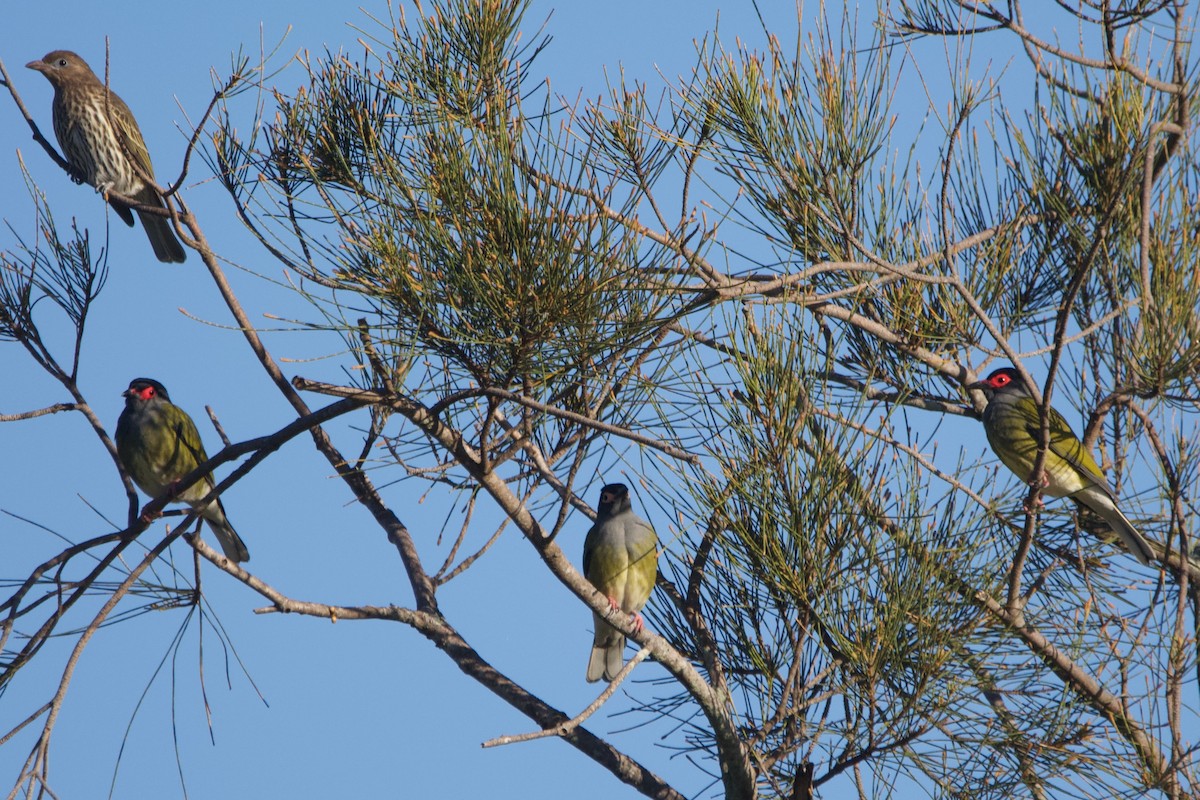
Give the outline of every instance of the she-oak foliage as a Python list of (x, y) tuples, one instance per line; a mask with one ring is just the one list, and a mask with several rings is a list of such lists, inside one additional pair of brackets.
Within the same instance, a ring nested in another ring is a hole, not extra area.
[[(1196, 222), (1194, 10), (1182, 1), (1052, 8), (1035, 17), (1020, 5), (908, 0), (839, 17), (822, 7), (770, 22), (759, 49), (716, 31), (698, 44), (695, 70), (658, 91), (622, 79), (603, 98), (565, 104), (537, 70), (550, 36), (532, 38), (520, 0), (442, 0), (367, 26), (360, 50), (301, 59), (305, 82), (291, 93), (242, 61), (218, 94), (202, 153), (243, 220), (312, 306), (303, 327), (327, 335), (356, 377), (350, 387), (285, 376), (258, 342), (182, 195), (172, 201), (256, 356), (300, 420), (223, 457), (255, 452), (234, 480), (296, 433), (310, 428), (315, 445), (396, 548), (415, 597), (386, 609), (301, 603), (264, 584), (249, 584), (283, 611), (408, 624), (437, 645), (468, 675), (646, 797), (693, 797), (708, 773), (721, 797), (1195, 797), (1200, 714), (1194, 565), (1185, 557), (1195, 537), (1200, 226)], [(615, 734), (607, 741), (491, 668), (437, 605), (439, 587), (470, 578), (498, 535), (521, 535), (580, 602), (579, 615), (609, 608), (578, 572), (578, 541), (560, 540), (610, 473), (625, 474), (660, 535), (660, 579), (641, 635), (621, 616), (609, 619), (655, 659), (653, 683), (623, 684), (648, 722), (673, 721), (663, 739), (697, 768), (692, 784), (657, 774)], [(1142, 569), (1096, 518), (997, 472), (978, 421), (984, 398), (964, 387), (999, 363), (1014, 363), (1042, 400), (1082, 417), (1082, 438), (1159, 556)], [(49, 251), (14, 242), (1, 258), (0, 331), (66, 387), (105, 445), (112, 446), (75, 379), (85, 320), (104, 283), (103, 264), (93, 265), (86, 232), (63, 241), (45, 214)], [(73, 606), (40, 605), (42, 565), (0, 607), (1, 683), (12, 684)], [(439, 493), (468, 510), (463, 530), (434, 546), (380, 496), (372, 480), (399, 475), (413, 493)], [(61, 308), (77, 335), (65, 368), (43, 342), (37, 302)], [(336, 444), (315, 425), (367, 406), (366, 440)], [(139, 570), (113, 590), (90, 565), (72, 584), (131, 605)], [(108, 533), (56, 556), (55, 569), (87, 550), (111, 561), (131, 537)], [(49, 779), (50, 721), (17, 785)], [(247, 120), (237, 95), (255, 85), (267, 89), (274, 106)], [(248, 575), (196, 541), (198, 550), (236, 578)], [(131, 534), (144, 530), (129, 480)], [(972, 49), (985, 41), (1000, 54), (988, 64)], [(303, 398), (344, 398), (314, 413)]]

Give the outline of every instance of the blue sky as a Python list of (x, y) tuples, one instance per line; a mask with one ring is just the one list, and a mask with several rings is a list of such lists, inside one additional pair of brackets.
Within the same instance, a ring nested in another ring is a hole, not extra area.
[[(206, 689), (213, 716), (211, 743), (197, 676), (199, 631), (193, 618), (176, 658), (169, 648), (185, 619), (182, 612), (153, 613), (102, 631), (83, 656), (55, 734), (53, 787), (60, 797), (98, 797), (107, 792), (127, 725), (160, 660), (167, 658), (130, 727), (113, 796), (134, 798), (180, 796), (180, 771), (191, 797), (461, 797), (487, 794), (608, 798), (635, 794), (568, 746), (549, 740), (482, 751), (482, 740), (531, 729), (531, 723), (464, 676), (427, 641), (402, 626), (253, 614), (265, 601), (228, 577), (208, 570), (205, 593), (265, 702), (234, 661), (224, 682), (224, 657), (210, 627), (203, 629)], [(51, 86), (23, 65), (53, 49), (75, 49), (102, 75), (105, 35), (111, 42), (111, 83), (139, 119), (161, 182), (177, 174), (188, 117), (197, 118), (211, 97), (210, 69), (227, 72), (231, 53), (273, 44), (291, 27), (282, 51), (355, 49), (356, 26), (367, 24), (356, 4), (213, 1), (204, 5), (117, 6), (97, 3), (15, 4), (0, 31), (0, 57), (43, 130), (49, 135)], [(280, 426), (290, 412), (228, 324), (228, 313), (195, 255), (182, 267), (153, 262), (143, 233), (111, 217), (110, 276), (90, 323), (80, 382), (101, 418), (114, 426), (130, 378), (157, 377), (196, 419), (212, 453), (219, 442), (202, 411), (210, 403), (234, 441), (260, 435)], [(252, 568), (292, 597), (339, 603), (412, 605), (396, 553), (304, 437), (290, 444), (224, 497), (228, 513), (253, 553)], [(590, 615), (544, 569), (524, 541), (506, 534), (492, 555), (439, 595), (443, 608), (484, 657), (568, 713), (588, 705), (598, 689), (582, 680), (590, 639)], [(693, 41), (711, 28), (718, 4), (685, 2), (550, 5), (538, 2), (526, 19), (531, 34), (548, 14), (553, 43), (537, 63), (559, 93), (600, 95), (606, 66), (657, 84), (656, 68), (672, 76), (693, 64)], [(110, 529), (86, 504), (120, 522), (126, 505), (114, 468), (77, 414), (0, 425), (0, 446), (8, 472), (0, 486), (0, 507), (76, 540)], [(64, 225), (73, 217), (104, 243), (105, 207), (89, 188), (72, 185), (32, 140), (14, 105), (1, 102), (0, 173), (6, 186), (0, 214), (19, 236), (33, 239), (33, 211), (18, 168), (18, 150)], [(280, 277), (235, 220), (227, 197), (196, 162), (187, 196), (216, 250), (232, 260)], [(41, 407), (67, 398), (14, 344), (0, 344), (0, 413)], [(6, 730), (49, 696), (72, 639), (48, 645), (39, 668), (25, 671), (0, 700), (0, 729)], [(336, 342), (303, 334), (266, 334), (268, 346), (290, 374), (342, 381), (336, 360), (309, 361), (336, 352)], [(653, 743), (668, 730), (661, 724), (615, 736), (615, 741), (691, 794), (705, 787), (706, 778)], [(445, 512), (434, 500), (420, 502), (424, 485), (400, 484), (383, 491), (423, 546), (439, 534)], [(53, 535), (8, 516), (0, 516), (0, 537), (7, 564), (34, 563), (59, 547)], [(305, 315), (305, 306), (251, 274), (229, 266), (228, 275), (251, 314)], [(10, 786), (32, 740), (27, 736), (0, 749), (0, 782)], [(742, 5), (722, 14), (722, 30), (756, 39), (757, 24)], [(588, 521), (577, 514), (562, 545), (577, 556)], [(631, 726), (630, 717), (592, 719), (600, 735)], [(350, 452), (358, 436), (342, 425), (333, 431)], [(172, 552), (190, 575), (190, 550), (177, 543)], [(279, 83), (290, 92), (302, 78), (291, 71)], [(613, 711), (630, 705), (618, 696)]]
[[(205, 572), (205, 595), (251, 678), (231, 659), (226, 686), (224, 653), (207, 621), (203, 629), (205, 687), (212, 714), (211, 740), (197, 678), (200, 629), (192, 619), (176, 656), (170, 647), (186, 617), (179, 611), (149, 614), (102, 631), (83, 656), (55, 734), (53, 788), (63, 798), (102, 796), (110, 784), (127, 725), (145, 691), (124, 746), (114, 797), (179, 797), (181, 772), (190, 797), (429, 797), (503, 796), (597, 798), (632, 797), (635, 792), (556, 739), (483, 750), (479, 743), (496, 736), (529, 731), (533, 724), (466, 677), (423, 638), (396, 623), (339, 622), (251, 613), (266, 602), (221, 572)], [(113, 237), (105, 243), (106, 208), (89, 188), (73, 185), (32, 140), (13, 104), (4, 101), (0, 141), (1, 215), (20, 237), (33, 239), (33, 212), (18, 166), (18, 150), (64, 225), (73, 217), (110, 249), (110, 279), (91, 320), (80, 383), (102, 419), (114, 426), (130, 378), (157, 377), (195, 418), (212, 453), (218, 441), (202, 411), (210, 403), (234, 441), (270, 433), (292, 413), (251, 356), (196, 255), (182, 266), (155, 263), (143, 233), (107, 216)], [(117, 5), (75, 1), (53, 4), (15, 3), (0, 31), (0, 57), (45, 133), (50, 134), (50, 85), (22, 65), (56, 48), (74, 49), (102, 73), (105, 35), (111, 42), (111, 84), (137, 115), (162, 183), (175, 177), (189, 127), (210, 101), (212, 68), (224, 75), (233, 52), (272, 46), (291, 28), (281, 52), (356, 49), (357, 26), (370, 26), (357, 4), (212, 1), (204, 4)], [(303, 436), (288, 445), (225, 495), (227, 512), (253, 553), (252, 570), (293, 598), (343, 604), (412, 605), (400, 562), (382, 534)], [(582, 679), (590, 641), (590, 613), (547, 573), (530, 547), (510, 530), (490, 555), (438, 595), (443, 610), (484, 657), (564, 712), (575, 713), (599, 690)], [(563, 96), (598, 96), (616, 70), (654, 86), (693, 67), (696, 41), (712, 29), (721, 2), (534, 3), (525, 21), (531, 37), (545, 18), (552, 42), (535, 66)], [(110, 529), (88, 506), (122, 521), (126, 502), (112, 465), (77, 414), (0, 425), (0, 452), (9, 472), (0, 483), (0, 508), (78, 541)], [(253, 320), (311, 316), (306, 305), (253, 273), (282, 276), (234, 218), (229, 200), (196, 160), (186, 195), (216, 251), (234, 262), (226, 271)], [(666, 721), (627, 731), (639, 717), (599, 715), (588, 726), (626, 750), (691, 796), (705, 789), (707, 778), (657, 743), (672, 727)], [(68, 399), (14, 344), (0, 344), (0, 413), (33, 409)], [(344, 383), (335, 339), (309, 334), (267, 332), (266, 342), (287, 373)], [(0, 731), (5, 731), (49, 696), (72, 639), (48, 645), (39, 669), (26, 670), (0, 699)], [(406, 481), (383, 491), (431, 561), (447, 510), (419, 484)], [(0, 515), (0, 543), (6, 564), (33, 563), (58, 549), (58, 540), (40, 528)], [(748, 3), (738, 0), (720, 11), (722, 39), (761, 43), (759, 23)], [(20, 740), (0, 748), (0, 787), (15, 776), (29, 746)], [(356, 452), (363, 414), (330, 427), (347, 452)], [(577, 558), (589, 522), (576, 514), (560, 543)], [(900, 104), (914, 126), (925, 118), (924, 96)], [(782, 4), (780, 36), (796, 35), (791, 4)], [(191, 573), (190, 550), (180, 543), (172, 549), (182, 571)], [(292, 92), (303, 76), (291, 70), (277, 82)], [(664, 536), (669, 520), (638, 504)], [(620, 696), (608, 706), (613, 713), (631, 705)], [(644, 663), (638, 674), (658, 677), (658, 667)], [(379, 485), (399, 477), (395, 470), (376, 475)], [(382, 17), (384, 5), (365, 6)]]

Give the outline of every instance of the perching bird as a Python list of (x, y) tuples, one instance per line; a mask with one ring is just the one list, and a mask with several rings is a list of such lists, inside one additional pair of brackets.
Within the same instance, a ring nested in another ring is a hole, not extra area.
[[(1049, 442), (1044, 464), (1045, 493), (1055, 497), (1071, 496), (1103, 518), (1120, 538), (1128, 550), (1144, 565), (1155, 554), (1140, 533), (1117, 507), (1115, 497), (1093, 457), (1074, 434), (1064, 417), (1052, 407), (1048, 411)], [(1021, 479), (1032, 482), (1032, 474), (1040, 439), (1039, 407), (1015, 368), (1005, 367), (994, 371), (985, 379), (971, 384), (966, 388), (983, 390), (990, 400), (983, 414), (983, 423), (989, 443), (1004, 464)]]
[[(52, 110), (54, 131), (64, 156), (76, 173), (73, 177), (86, 182), (105, 195), (115, 211), (127, 225), (133, 226), (133, 216), (128, 206), (108, 197), (108, 192), (113, 191), (147, 205), (167, 207), (156, 189), (142, 178), (142, 174), (153, 180), (152, 164), (142, 135), (129, 107), (99, 79), (81, 57), (71, 51), (57, 50), (25, 66), (44, 75), (55, 89)], [(186, 254), (175, 236), (169, 219), (137, 211), (159, 262), (183, 262)]]
[[(632, 512), (628, 488), (620, 483), (605, 486), (602, 490), (595, 523), (588, 532), (584, 543), (583, 562), (584, 575), (598, 591), (606, 595), (612, 608), (631, 614), (635, 630), (641, 630), (645, 624), (639, 612), (649, 598), (657, 576), (657, 538), (651, 526)], [(613, 680), (624, 664), (625, 636), (607, 623), (601, 615), (594, 614), (595, 634), (586, 675), (587, 681)]]
[[(195, 424), (188, 414), (171, 402), (166, 388), (159, 382), (146, 378), (136, 378), (122, 395), (126, 398), (126, 406), (119, 418), (115, 437), (119, 457), (126, 470), (141, 489), (153, 498), (175, 489), (175, 483), (208, 459)], [(235, 562), (249, 561), (249, 553), (243, 541), (228, 522), (220, 499), (216, 498), (201, 513), (218, 540), (227, 558)], [(210, 493), (215, 484), (212, 477), (208, 475), (180, 492), (176, 499), (195, 505)]]

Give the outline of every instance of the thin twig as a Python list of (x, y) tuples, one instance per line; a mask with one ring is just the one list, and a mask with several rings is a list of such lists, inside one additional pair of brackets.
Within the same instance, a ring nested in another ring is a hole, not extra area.
[(597, 698), (576, 716), (551, 728), (528, 733), (502, 736), (484, 741), (480, 747), (487, 748), (535, 740), (552, 736), (564, 737), (573, 731), (604, 705), (638, 664), (645, 660), (649, 655), (649, 651), (643, 647), (630, 659)]

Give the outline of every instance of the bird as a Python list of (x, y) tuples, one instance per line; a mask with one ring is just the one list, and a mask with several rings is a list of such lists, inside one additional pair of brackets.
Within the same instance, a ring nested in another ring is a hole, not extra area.
[[(1056, 497), (1071, 497), (1102, 517), (1119, 537), (1126, 548), (1143, 564), (1148, 564), (1154, 553), (1147, 541), (1117, 506), (1116, 498), (1094, 458), (1075, 435), (1062, 414), (1052, 407), (1048, 409), (1049, 441), (1044, 463), (1044, 475), (1040, 478), (1046, 494)], [(967, 388), (983, 390), (989, 400), (981, 418), (990, 446), (1007, 468), (1023, 480), (1033, 483), (1032, 473), (1040, 441), (1040, 418), (1038, 405), (1016, 369), (1008, 366), (994, 370), (986, 379), (969, 384)]]
[[(124, 393), (125, 407), (119, 418), (115, 435), (117, 450), (121, 463), (137, 485), (152, 498), (178, 491), (177, 482), (208, 459), (195, 423), (187, 413), (172, 403), (164, 384), (149, 378), (135, 378)], [(246, 545), (230, 524), (218, 496), (200, 512), (219, 542), (226, 557), (235, 562), (246, 562), (250, 557)], [(216, 485), (210, 473), (173, 497), (195, 507)]]
[[(133, 226), (132, 208), (109, 196), (112, 191), (146, 205), (166, 208), (165, 202), (153, 184), (153, 168), (142, 134), (129, 107), (100, 80), (80, 56), (70, 51), (57, 50), (25, 65), (46, 77), (54, 88), (52, 111), (54, 132), (65, 158), (75, 173), (72, 177), (96, 188), (128, 226)], [(185, 251), (173, 232), (170, 219), (138, 210), (138, 214), (158, 260), (167, 263), (185, 262)], [(142, 175), (151, 180), (148, 184)]]
[[(595, 522), (586, 535), (583, 552), (584, 575), (595, 588), (606, 596), (612, 609), (626, 612), (632, 616), (634, 629), (639, 632), (645, 626), (640, 611), (649, 598), (657, 576), (657, 537), (652, 527), (632, 511), (628, 487), (620, 482), (604, 486), (601, 492)], [(607, 623), (602, 615), (594, 613), (594, 638), (586, 674), (586, 681), (594, 682), (602, 678), (611, 682), (624, 665), (625, 636)]]

